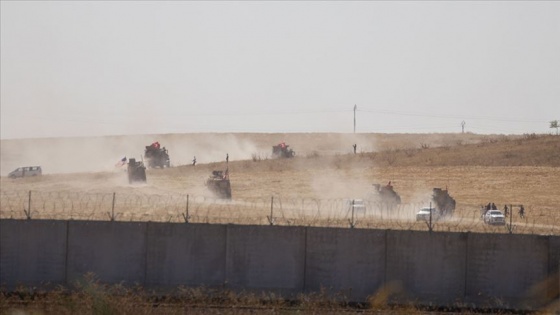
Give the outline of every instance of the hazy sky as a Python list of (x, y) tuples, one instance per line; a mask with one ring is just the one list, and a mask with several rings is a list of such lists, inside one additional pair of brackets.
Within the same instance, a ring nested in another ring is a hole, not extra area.
[(460, 132), (463, 119), (466, 131), (478, 133), (504, 133), (551, 132), (548, 121), (560, 119), (560, 1), (483, 1), (323, 2), (280, 2), (84, 1), (1, 1), (1, 139), (36, 137), (163, 133), (215, 132), (353, 132), (353, 106), (357, 104), (357, 132)]

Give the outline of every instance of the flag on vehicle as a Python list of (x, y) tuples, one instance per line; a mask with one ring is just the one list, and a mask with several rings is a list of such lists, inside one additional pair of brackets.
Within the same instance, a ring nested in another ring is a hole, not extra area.
[(120, 161), (115, 164), (115, 167), (121, 167), (127, 163), (127, 158), (125, 157), (127, 156), (123, 157)]

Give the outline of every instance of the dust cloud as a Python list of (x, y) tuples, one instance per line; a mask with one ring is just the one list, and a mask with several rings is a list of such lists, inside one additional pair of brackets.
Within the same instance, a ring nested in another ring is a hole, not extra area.
[(0, 165), (0, 175), (5, 176), (16, 167), (27, 166), (41, 166), (44, 174), (90, 172), (108, 172), (115, 171), (115, 165), (122, 157), (141, 159), (144, 153), (145, 146), (157, 141), (168, 150), (172, 166), (190, 165), (195, 156), (198, 164), (225, 161), (227, 153), (230, 161), (248, 160), (255, 156), (265, 159), (270, 157), (272, 146), (284, 141), (296, 152), (297, 156), (349, 154), (353, 151), (353, 144), (357, 144), (357, 153), (375, 151), (376, 135), (370, 134), (303, 133), (289, 134), (202, 133), (188, 134), (133, 135), (119, 136), (24, 139), (1, 140)]
[(322, 173), (310, 178), (310, 186), (313, 190), (315, 195), (320, 199), (365, 199), (367, 196), (373, 189), (371, 181), (363, 177), (359, 170), (352, 170), (350, 171), (339, 172), (331, 171)]
[(114, 172), (119, 170), (114, 167), (123, 157), (141, 159), (144, 153), (145, 146), (157, 141), (168, 150), (172, 166), (190, 164), (195, 155), (198, 163), (207, 163), (225, 160), (228, 153), (230, 161), (248, 159), (259, 150), (252, 142), (231, 134), (190, 134), (188, 135), (161, 135), (117, 136), (76, 138), (58, 138), (7, 140), (1, 140), (0, 170), (1, 175), (5, 176), (17, 167), (26, 166), (41, 166), (44, 174), (91, 172)]

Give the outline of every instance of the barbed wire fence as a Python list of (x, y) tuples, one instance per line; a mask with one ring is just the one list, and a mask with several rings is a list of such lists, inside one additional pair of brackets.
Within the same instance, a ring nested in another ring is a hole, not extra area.
[(277, 196), (239, 200), (226, 200), (203, 196), (177, 194), (173, 195), (117, 193), (97, 193), (58, 191), (45, 192), (41, 191), (2, 191), (0, 193), (0, 219), (30, 219), (87, 220), (154, 222), (173, 222), (196, 223), (269, 225), (310, 226), (437, 231), (536, 234), (560, 235), (560, 225), (539, 224), (531, 217), (508, 219), (505, 226), (492, 226), (484, 223), (478, 209), (466, 210), (449, 218), (427, 222), (423, 220), (416, 221), (416, 213), (426, 202), (393, 205), (377, 201), (365, 200), (364, 207), (359, 209), (352, 207), (351, 200), (343, 199), (284, 198)]

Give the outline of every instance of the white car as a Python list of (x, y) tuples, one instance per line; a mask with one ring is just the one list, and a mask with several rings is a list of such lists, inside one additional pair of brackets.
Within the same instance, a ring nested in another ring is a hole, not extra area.
[(505, 217), (500, 210), (489, 210), (484, 214), (483, 218), (484, 222), (490, 225), (504, 225), (506, 224)]
[(430, 213), (431, 211), (432, 221), (435, 221), (439, 219), (439, 212), (434, 208), (426, 207), (422, 207), (416, 215), (416, 221), (425, 221), (429, 222), (430, 220)]

